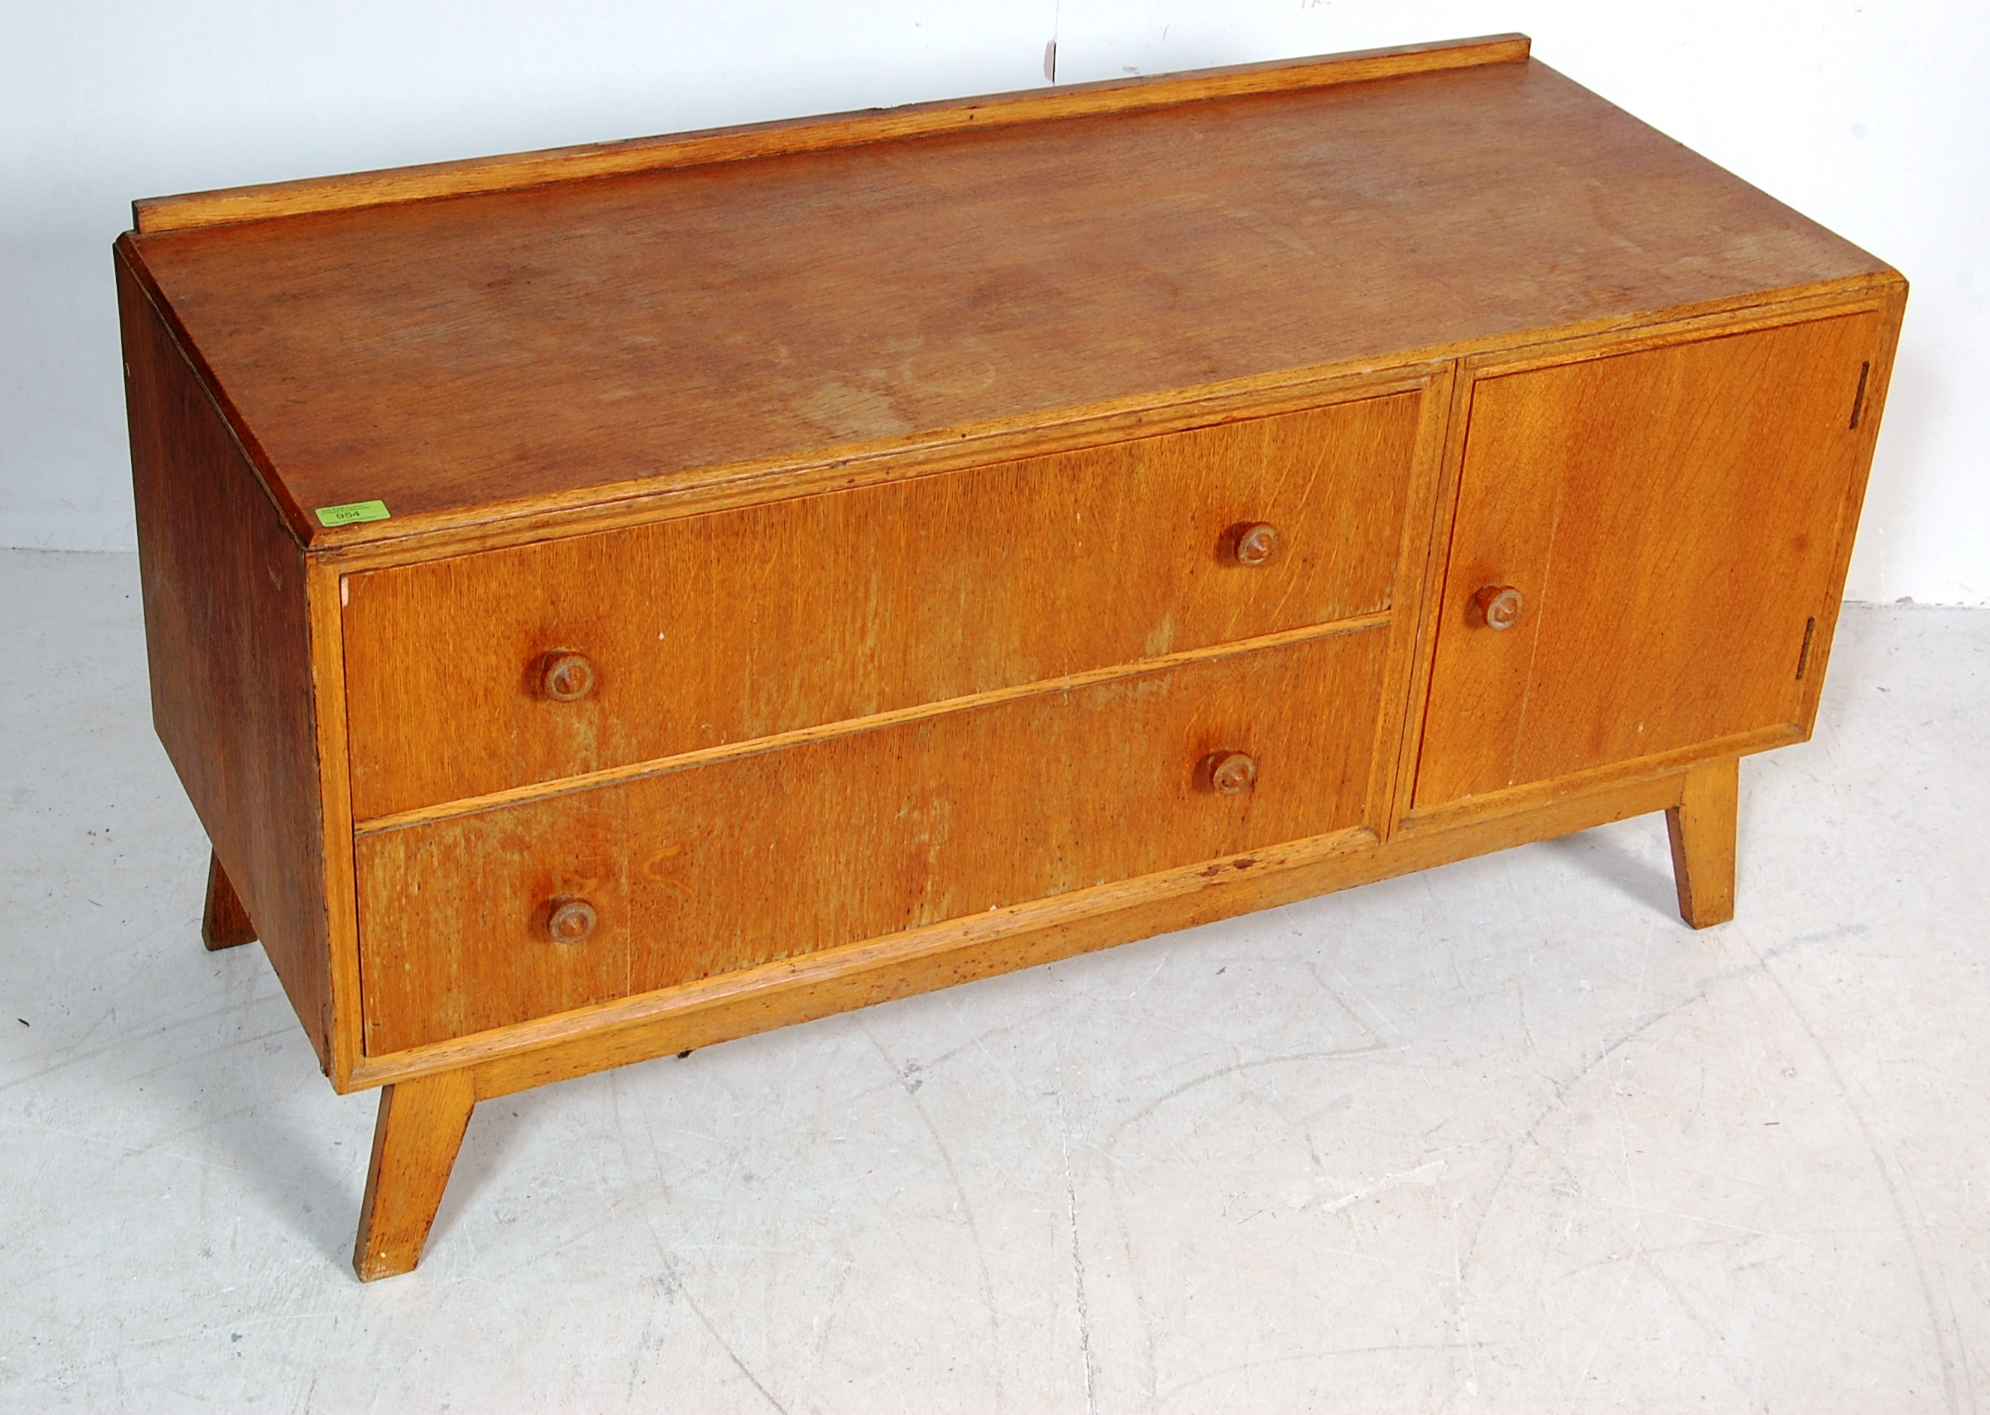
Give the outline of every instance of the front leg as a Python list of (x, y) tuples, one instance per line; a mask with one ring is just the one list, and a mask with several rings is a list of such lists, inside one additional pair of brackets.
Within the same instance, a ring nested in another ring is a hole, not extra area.
[(1734, 907), (1738, 803), (1738, 758), (1730, 757), (1690, 768), (1685, 774), (1680, 804), (1666, 812), (1680, 914), (1696, 930), (1732, 920)]
[(373, 1148), (354, 1256), (354, 1268), (363, 1282), (413, 1271), (420, 1258), (468, 1124), (475, 1098), (470, 1072), (454, 1070), (395, 1083), (382, 1089)]

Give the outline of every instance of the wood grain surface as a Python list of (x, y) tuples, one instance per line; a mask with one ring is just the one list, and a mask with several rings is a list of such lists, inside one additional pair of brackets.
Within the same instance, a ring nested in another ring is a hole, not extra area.
[[(346, 577), (344, 623), (353, 802), (360, 820), (510, 788), (1389, 610), (1420, 413), (1417, 394), (1400, 394), (999, 466)], [(592, 687), (573, 702), (549, 696), (539, 666), (575, 654), (592, 665)], [(1280, 549), (1264, 565), (1246, 566), (1236, 556), (1237, 527), (1260, 520), (1276, 526)]]
[(138, 200), (133, 203), (134, 229), (145, 233), (541, 186), (596, 178), (1076, 117), (1138, 110), (1224, 97), (1312, 88), (1527, 59), (1531, 43), (1525, 35), (1506, 34), (1105, 81), (719, 129)]
[[(269, 460), (298, 537), (312, 545), (350, 543), (723, 479), (741, 470), (928, 442), (1019, 419), (1298, 370), (1492, 344), (1559, 327), (1625, 323), (1884, 273), (1882, 264), (1532, 60), (672, 170), (557, 186), (133, 237), (133, 247)], [(378, 498), (393, 519), (329, 530), (312, 509)]]
[[(1783, 724), (1803, 734), (1810, 691), (1797, 672), (1818, 618), (1833, 613), (1847, 493), (1869, 444), (1849, 425), (1856, 388), (1882, 345), (1883, 318), (1869, 312), (1509, 373), (1489, 370), (1476, 381), (1415, 788), (1417, 810)], [(1527, 602), (1518, 624), (1502, 633), (1488, 627), (1472, 601), (1485, 585), (1515, 585)]]
[[(1370, 628), (1008, 702), (361, 838), (358, 843), (359, 923), (369, 1057), (864, 939), (1366, 823), (1386, 631)], [(1246, 751), (1258, 765), (1256, 787), (1237, 796), (1216, 793), (1200, 775), (1212, 753)], [(585, 898), (600, 921), (585, 943), (554, 944), (545, 927), (553, 900)]]
[(123, 260), (116, 262), (153, 723), (208, 836), (222, 881), (237, 896), (323, 1064), (331, 1067), (332, 1016), (314, 694), (303, 555), (218, 410)]

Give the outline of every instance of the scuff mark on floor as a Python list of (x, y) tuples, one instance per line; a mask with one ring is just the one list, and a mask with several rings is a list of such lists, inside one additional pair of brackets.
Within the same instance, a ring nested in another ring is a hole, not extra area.
[[(1439, 1159), (1402, 1173), (1391, 1173), (1366, 1188), (1349, 1192), (1321, 1207), (1320, 1212), (1330, 1214), (1339, 1212), (1365, 1199), (1402, 1187), (1416, 1187), (1435, 1188), (1446, 1167), (1446, 1161)], [(1323, 1180), (1296, 1185), (1288, 1196), (1288, 1204), (1296, 1211), (1303, 1211), (1315, 1204), (1328, 1187), (1327, 1182)]]
[(1095, 1415), (1097, 1408), (1094, 1358), (1091, 1344), (1089, 1312), (1085, 1284), (1085, 1277), (1077, 1214), (1074, 1171), (1072, 1166), (1068, 1124), (1060, 1074), (1056, 1094), (1059, 1131), (1066, 1184), (1076, 1306), (1084, 1368), (1084, 1383), (1088, 1415)]

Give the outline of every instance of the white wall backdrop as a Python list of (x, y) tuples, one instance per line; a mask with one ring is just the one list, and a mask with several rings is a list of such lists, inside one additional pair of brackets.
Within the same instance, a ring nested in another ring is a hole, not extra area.
[(1046, 43), (1056, 40), (1058, 80), (1075, 81), (1508, 30), (1532, 33), (1537, 56), (1901, 268), (1915, 286), (1851, 582), (1854, 598), (1990, 603), (1990, 34), (1984, 0), (1677, 0), (1665, 6), (1558, 0), (816, 0), (812, 3), (463, 0), (0, 0), (0, 545), (90, 549), (133, 545), (108, 243), (126, 226), (132, 197), (1042, 85)]

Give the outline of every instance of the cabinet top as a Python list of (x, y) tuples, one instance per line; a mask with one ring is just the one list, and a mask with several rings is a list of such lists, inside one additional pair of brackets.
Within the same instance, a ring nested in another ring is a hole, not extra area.
[[(1525, 39), (1505, 38), (1187, 75), (149, 202), (119, 247), (206, 378), (301, 540), (326, 547), (879, 456), (1276, 375), (1463, 353), (1558, 331), (1636, 325), (1657, 315), (1759, 304), (1767, 295), (1892, 277), (1885, 265), (1527, 56)], [(315, 510), (377, 501), (390, 518), (326, 528)]]

